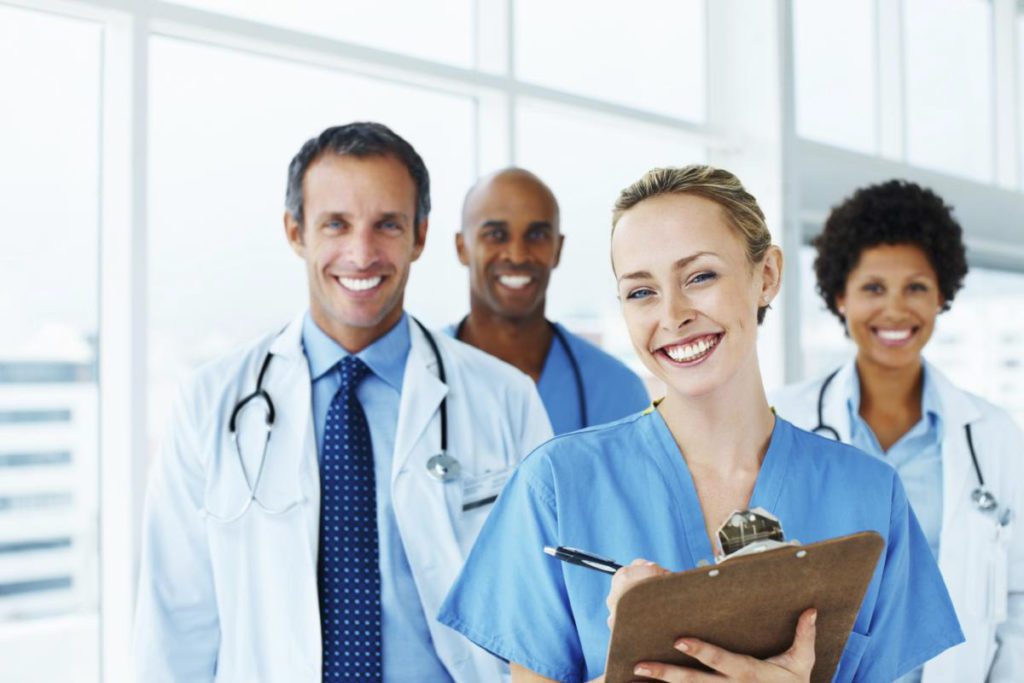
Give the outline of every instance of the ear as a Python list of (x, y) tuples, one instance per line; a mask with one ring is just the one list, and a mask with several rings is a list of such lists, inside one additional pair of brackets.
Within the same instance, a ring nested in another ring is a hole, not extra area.
[(425, 246), (428, 229), (428, 219), (424, 218), (419, 225), (414, 231), (414, 240), (413, 251), (411, 261), (415, 261), (419, 259)]
[(458, 258), (461, 264), (465, 266), (469, 266), (469, 257), (464, 235), (462, 229), (455, 233), (455, 244)]
[(559, 265), (562, 251), (564, 244), (565, 236), (559, 232), (556, 236), (556, 245), (554, 262), (552, 266), (552, 269), (557, 267)]
[(302, 258), (305, 258), (305, 250), (303, 226), (298, 222), (290, 212), (285, 211), (283, 219), (286, 238), (295, 253)]
[(777, 245), (771, 245), (766, 252), (760, 265), (761, 273), (761, 288), (759, 301), (764, 305), (768, 305), (777, 295), (781, 286), (784, 262), (782, 250)]

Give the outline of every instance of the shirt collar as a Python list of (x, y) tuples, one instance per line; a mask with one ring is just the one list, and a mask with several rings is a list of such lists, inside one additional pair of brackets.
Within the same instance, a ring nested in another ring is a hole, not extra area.
[[(923, 416), (927, 416), (929, 425), (941, 431), (942, 419), (941, 403), (934, 380), (926, 364), (922, 364), (923, 381), (921, 411)], [(847, 403), (848, 410), (853, 426), (858, 424), (861, 391), (858, 373), (855, 366), (852, 375)]]
[[(367, 364), (371, 371), (397, 391), (401, 391), (403, 376), (411, 345), (408, 315), (404, 313), (398, 323), (381, 337), (355, 355)], [(303, 319), (302, 330), (303, 347), (309, 364), (311, 377), (314, 382), (335, 368), (342, 359), (351, 354), (321, 329), (307, 312)]]

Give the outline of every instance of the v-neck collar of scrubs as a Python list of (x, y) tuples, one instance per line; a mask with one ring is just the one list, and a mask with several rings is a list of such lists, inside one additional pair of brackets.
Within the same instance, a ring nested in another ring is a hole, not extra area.
[[(686, 535), (686, 541), (694, 567), (702, 560), (713, 563), (715, 555), (706, 531), (705, 518), (690, 469), (667, 424), (658, 410), (652, 407), (643, 417), (653, 441), (658, 447), (656, 461), (666, 481), (674, 484), (673, 488), (679, 492), (678, 505), (674, 507)], [(768, 447), (757, 476), (749, 508), (761, 507), (769, 511), (777, 510), (792, 456), (792, 427), (782, 419), (776, 416)]]

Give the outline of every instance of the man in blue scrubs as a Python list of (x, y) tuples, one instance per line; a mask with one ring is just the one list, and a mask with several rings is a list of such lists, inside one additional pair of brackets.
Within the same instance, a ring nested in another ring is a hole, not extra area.
[(456, 246), (460, 261), (470, 269), (470, 313), (459, 323), (448, 328), (446, 332), (514, 366), (534, 379), (556, 434), (612, 421), (646, 408), (650, 398), (641, 380), (625, 365), (596, 346), (545, 318), (546, 293), (552, 269), (558, 265), (564, 240), (559, 227), (559, 207), (553, 192), (537, 176), (523, 169), (509, 168), (480, 179), (468, 192), (464, 202), (461, 232), (456, 235)]

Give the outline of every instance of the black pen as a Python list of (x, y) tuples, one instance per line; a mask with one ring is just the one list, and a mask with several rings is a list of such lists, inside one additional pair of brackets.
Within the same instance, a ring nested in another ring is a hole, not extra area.
[(570, 547), (556, 547), (545, 546), (543, 549), (545, 553), (559, 560), (591, 569), (608, 574), (613, 574), (622, 566), (612, 560), (598, 556)]

